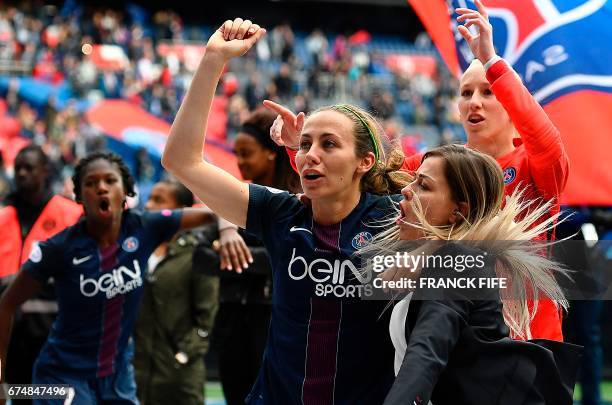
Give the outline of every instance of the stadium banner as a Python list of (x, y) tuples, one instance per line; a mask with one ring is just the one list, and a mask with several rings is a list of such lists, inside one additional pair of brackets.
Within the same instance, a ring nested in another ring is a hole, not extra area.
[[(496, 51), (518, 72), (526, 86), (559, 129), (570, 160), (570, 177), (560, 202), (571, 205), (612, 205), (612, 136), (612, 53), (608, 52), (612, 39), (612, 2), (605, 0), (486, 0), (486, 6), (493, 29)], [(407, 0), (423, 23), (451, 72), (459, 76), (472, 59), (468, 46), (456, 30), (457, 23), (454, 9), (458, 7), (477, 8), (471, 0)]]
[[(85, 116), (90, 123), (108, 138), (110, 148), (122, 156), (131, 167), (130, 163), (134, 164), (135, 153), (141, 148), (145, 148), (151, 157), (157, 169), (161, 170), (160, 160), (171, 126), (168, 122), (156, 117), (140, 107), (124, 100), (104, 100), (95, 105), (86, 112)], [(241, 178), (236, 158), (229, 147), (223, 143), (207, 139), (204, 158), (238, 178)]]
[(129, 65), (129, 59), (123, 49), (117, 45), (109, 45), (105, 44), (101, 45), (87, 45), (87, 44), (82, 47), (84, 53), (90, 55), (92, 61), (98, 69), (105, 71), (124, 71)]
[(428, 55), (415, 55), (395, 54), (391, 54), (385, 57), (385, 63), (388, 69), (397, 74), (404, 76), (412, 76), (416, 74), (424, 75), (432, 79), (437, 78), (438, 61), (436, 57)]
[(190, 72), (195, 72), (196, 69), (205, 52), (205, 46), (200, 44), (174, 43), (162, 42), (158, 44), (156, 49), (158, 54), (163, 57), (168, 57), (169, 55), (173, 55), (185, 65), (186, 69)]

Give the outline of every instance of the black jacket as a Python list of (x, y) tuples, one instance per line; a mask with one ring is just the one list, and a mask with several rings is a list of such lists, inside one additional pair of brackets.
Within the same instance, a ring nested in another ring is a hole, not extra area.
[[(483, 291), (481, 301), (464, 297), (461, 290), (446, 290), (444, 298), (427, 296), (428, 291), (416, 291), (409, 307), (405, 326), (407, 347), (401, 367), (393, 385), (385, 400), (384, 405), (408, 404), (413, 405), (427, 405), (430, 400), (436, 405), (545, 405), (571, 405), (576, 374), (578, 368), (581, 347), (564, 343), (543, 340), (523, 342), (510, 339), (502, 314), (502, 307), (497, 290)], [(478, 251), (450, 243), (438, 252), (444, 255), (477, 255)], [(494, 276), (494, 258), (489, 258), (484, 274)], [(432, 271), (437, 277), (447, 273)]]
[(251, 253), (253, 261), (243, 273), (237, 273), (233, 271), (223, 271), (219, 269), (219, 255), (212, 247), (212, 242), (219, 237), (216, 226), (203, 227), (202, 242), (197, 246), (194, 252), (194, 268), (198, 268), (206, 274), (212, 276), (220, 277), (219, 303), (261, 304), (271, 305), (272, 271), (266, 249), (258, 239), (241, 229), (239, 231)]

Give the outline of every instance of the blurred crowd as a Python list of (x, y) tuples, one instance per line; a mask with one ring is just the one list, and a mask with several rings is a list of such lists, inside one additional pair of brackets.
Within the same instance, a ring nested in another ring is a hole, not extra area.
[[(124, 12), (110, 9), (85, 10), (67, 1), (62, 9), (30, 3), (0, 11), (0, 61), (5, 72), (17, 73), (19, 68), (36, 78), (56, 83), (67, 81), (77, 97), (96, 98), (124, 98), (143, 106), (150, 112), (169, 121), (173, 119), (194, 67), (192, 62), (172, 52), (166, 52), (162, 44), (202, 44), (211, 32), (211, 26), (186, 27), (179, 16), (171, 11), (160, 11), (151, 15), (136, 6), (129, 6)], [(377, 42), (384, 48), (386, 40), (373, 37), (365, 31), (337, 35), (316, 29), (309, 33), (295, 33), (289, 24), (274, 26), (265, 40), (260, 42), (253, 57), (255, 64), (232, 68), (241, 76), (238, 90), (234, 85), (230, 93), (238, 91), (251, 110), (264, 97), (279, 99), (305, 109), (314, 101), (353, 98), (373, 108), (384, 118), (399, 118), (407, 124), (431, 124), (439, 127), (457, 122), (451, 102), (457, 85), (442, 66), (434, 77), (393, 72), (385, 64), (385, 49), (377, 49)], [(102, 69), (93, 62), (92, 44), (116, 45), (127, 57), (120, 69)], [(405, 49), (418, 53), (433, 53), (426, 34), (412, 44), (404, 42)]]
[[(104, 137), (83, 119), (84, 108), (102, 99), (124, 99), (169, 122), (173, 120), (212, 26), (186, 26), (179, 15), (171, 11), (149, 12), (132, 4), (121, 11), (101, 8), (89, 9), (67, 0), (62, 7), (32, 1), (0, 9), (0, 77), (7, 81), (3, 95), (8, 115), (17, 119), (20, 135), (42, 146), (50, 158), (58, 179), (67, 178), (76, 157), (104, 145)], [(245, 63), (231, 65), (224, 77), (219, 96), (226, 99), (227, 126), (226, 139), (230, 145), (242, 120), (266, 98), (281, 102), (298, 111), (305, 111), (341, 100), (360, 104), (376, 113), (384, 122), (388, 134), (393, 139), (405, 136), (402, 142), (409, 153), (425, 147), (464, 139), (454, 101), (457, 83), (440, 62), (431, 76), (390, 68), (386, 60), (391, 44), (398, 53), (435, 55), (426, 33), (414, 42), (373, 36), (364, 31), (344, 34), (334, 34), (316, 29), (311, 32), (295, 32), (288, 23), (274, 26)], [(31, 105), (18, 95), (18, 88), (9, 77), (27, 77), (66, 88), (73, 98), (60, 106), (52, 96), (44, 107)], [(152, 172), (146, 169), (146, 154), (140, 153), (144, 159), (142, 172), (145, 177)], [(58, 184), (55, 188), (59, 192), (65, 186)], [(99, 44), (110, 47), (99, 51)]]

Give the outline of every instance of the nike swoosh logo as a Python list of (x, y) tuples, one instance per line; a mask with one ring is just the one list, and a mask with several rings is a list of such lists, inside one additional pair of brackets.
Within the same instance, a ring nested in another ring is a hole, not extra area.
[(312, 231), (308, 229), (299, 227), (297, 227), (294, 226), (290, 228), (290, 232), (300, 231), (304, 231), (309, 233), (312, 234)]
[(81, 258), (74, 257), (72, 262), (74, 266), (75, 265), (78, 265), (83, 263), (89, 260), (92, 256), (93, 255), (88, 255), (88, 256)]

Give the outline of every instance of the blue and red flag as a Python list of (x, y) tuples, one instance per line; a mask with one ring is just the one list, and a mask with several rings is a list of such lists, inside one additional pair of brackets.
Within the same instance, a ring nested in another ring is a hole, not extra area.
[[(612, 205), (612, 2), (605, 0), (487, 0), (485, 5), (492, 25), (497, 53), (510, 63), (519, 74), (524, 83), (559, 129), (570, 160), (570, 176), (562, 199), (563, 203), (574, 205)], [(468, 66), (472, 58), (469, 48), (457, 31), (454, 9), (458, 7), (477, 8), (471, 0), (408, 0), (423, 23), (451, 72), (458, 75)]]
[[(130, 167), (135, 167), (135, 154), (138, 149), (142, 148), (146, 149), (155, 165), (161, 172), (161, 165), (160, 161), (171, 126), (165, 121), (152, 115), (145, 110), (125, 100), (104, 100), (90, 108), (85, 114), (87, 121), (107, 136), (109, 148), (122, 156)], [(237, 164), (236, 157), (229, 146), (217, 140), (211, 139), (206, 141), (206, 147), (204, 151), (204, 158), (208, 161), (223, 169), (237, 178), (242, 179)], [(206, 130), (210, 133), (210, 127)]]

